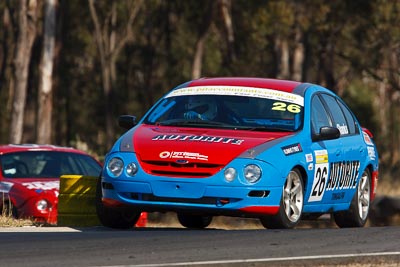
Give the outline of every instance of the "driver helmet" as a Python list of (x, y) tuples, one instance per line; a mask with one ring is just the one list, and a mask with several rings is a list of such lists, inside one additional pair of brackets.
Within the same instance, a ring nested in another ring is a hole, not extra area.
[(187, 105), (187, 109), (190, 110), (194, 111), (209, 120), (213, 120), (216, 117), (217, 113), (217, 105), (214, 99), (212, 99), (212, 96), (194, 96), (190, 97)]

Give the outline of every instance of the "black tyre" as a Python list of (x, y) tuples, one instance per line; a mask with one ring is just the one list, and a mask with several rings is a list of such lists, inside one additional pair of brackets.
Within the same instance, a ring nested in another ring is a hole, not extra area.
[(301, 218), (304, 202), (304, 186), (302, 176), (298, 169), (292, 169), (288, 175), (283, 189), (282, 198), (281, 197), (279, 212), (275, 215), (261, 217), (260, 221), (265, 228), (276, 229), (289, 229), (293, 228), (297, 225)]
[(2, 208), (1, 215), (8, 217), (14, 217), (12, 218), (18, 219), (19, 217), (18, 211), (16, 207), (12, 204), (12, 202), (5, 201), (3, 204)]
[(126, 208), (112, 208), (105, 206), (102, 201), (101, 178), (98, 178), (96, 190), (96, 209), (97, 215), (102, 225), (107, 227), (119, 229), (126, 229), (133, 228), (139, 219), (142, 212), (134, 209)]
[(363, 173), (361, 178), (358, 184), (357, 189), (348, 210), (344, 211), (337, 212), (333, 214), (335, 222), (338, 226), (342, 228), (355, 227), (363, 227), (367, 221), (370, 207), (371, 183), (371, 176), (370, 172), (367, 168)]
[(206, 216), (194, 215), (183, 213), (178, 213), (177, 216), (178, 220), (182, 226), (187, 227), (185, 228), (201, 229), (205, 228), (210, 225), (210, 224), (212, 220), (212, 216)]

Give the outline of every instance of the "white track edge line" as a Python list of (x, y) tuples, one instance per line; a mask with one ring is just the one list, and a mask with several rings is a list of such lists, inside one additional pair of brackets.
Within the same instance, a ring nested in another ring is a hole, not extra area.
[(185, 262), (175, 263), (150, 264), (132, 265), (122, 265), (124, 266), (147, 267), (152, 267), (175, 266), (181, 266), (196, 265), (219, 264), (245, 263), (265, 262), (282, 261), (302, 260), (323, 259), (346, 258), (353, 257), (376, 256), (387, 256), (400, 255), (400, 251), (398, 252), (377, 252), (371, 253), (349, 254), (325, 255), (304, 256), (288, 257), (267, 258), (253, 259), (224, 260), (210, 261)]

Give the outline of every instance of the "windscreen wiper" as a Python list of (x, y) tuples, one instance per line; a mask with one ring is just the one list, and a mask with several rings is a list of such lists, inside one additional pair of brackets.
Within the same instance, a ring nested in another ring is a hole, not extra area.
[(241, 127), (236, 127), (236, 129), (241, 130), (257, 131), (270, 132), (281, 132), (279, 131), (288, 132), (293, 132), (293, 130), (291, 129), (287, 129), (287, 128), (272, 126), (274, 127), (267, 126), (269, 127), (261, 126), (255, 126), (257, 127), (251, 126), (245, 126)]
[(172, 120), (161, 121), (156, 123), (156, 125), (167, 126), (197, 126), (195, 125), (204, 126), (208, 126), (227, 127), (232, 127), (232, 126), (221, 122), (202, 120), (197, 120), (177, 119), (170, 119)]

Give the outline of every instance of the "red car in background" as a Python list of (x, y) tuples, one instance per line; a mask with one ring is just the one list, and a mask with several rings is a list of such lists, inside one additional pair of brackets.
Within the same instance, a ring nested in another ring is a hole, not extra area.
[(93, 157), (82, 151), (73, 148), (48, 145), (25, 144), (21, 145), (0, 145), (0, 210), (3, 214), (11, 214), (16, 218), (29, 218), (38, 223), (51, 224), (57, 224), (57, 209), (59, 190), (59, 177), (63, 175), (70, 174), (94, 176), (99, 176), (102, 167), (101, 163)]

